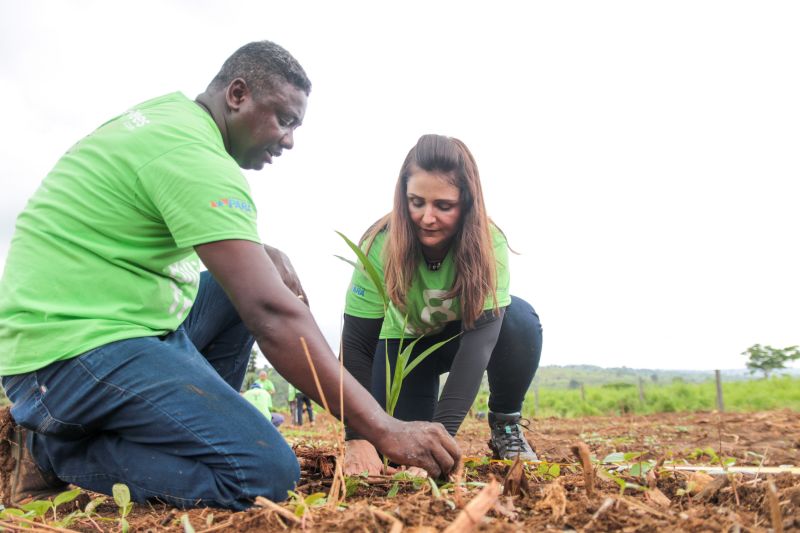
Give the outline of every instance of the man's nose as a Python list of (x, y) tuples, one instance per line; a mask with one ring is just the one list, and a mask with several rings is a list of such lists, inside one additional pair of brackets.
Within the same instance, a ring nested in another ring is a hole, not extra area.
[(281, 139), (281, 146), (285, 149), (292, 149), (294, 145), (293, 130), (289, 130)]

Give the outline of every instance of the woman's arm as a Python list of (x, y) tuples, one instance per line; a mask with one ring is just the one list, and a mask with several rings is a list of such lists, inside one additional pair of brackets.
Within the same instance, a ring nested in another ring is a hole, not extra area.
[(501, 308), (498, 316), (493, 315), (491, 311), (485, 311), (476, 322), (474, 329), (463, 332), (458, 350), (453, 361), (449, 375), (437, 406), (433, 421), (442, 423), (448, 432), (454, 436), (457, 432), (463, 420), (473, 403), (480, 387), (481, 381), (498, 338), (505, 310)]

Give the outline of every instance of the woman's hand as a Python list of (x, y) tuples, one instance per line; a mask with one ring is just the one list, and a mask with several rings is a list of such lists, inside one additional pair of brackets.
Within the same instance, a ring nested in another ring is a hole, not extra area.
[[(369, 441), (361, 439), (354, 439), (346, 442), (345, 451), (345, 456), (344, 475), (359, 475), (365, 472), (369, 475), (379, 475), (383, 473), (383, 463), (376, 449)], [(393, 469), (386, 473), (392, 473)]]

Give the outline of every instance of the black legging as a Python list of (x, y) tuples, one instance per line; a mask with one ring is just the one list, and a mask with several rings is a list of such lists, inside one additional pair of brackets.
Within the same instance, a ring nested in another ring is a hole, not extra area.
[[(542, 348), (542, 328), (538, 316), (532, 306), (522, 299), (512, 296), (511, 304), (506, 308), (498, 332), (491, 333), (491, 324), (484, 328), (488, 335), (498, 335), (492, 349), (491, 344), (459, 358), (461, 368), (456, 369), (453, 365), (463, 337), (458, 337), (438, 349), (413, 370), (404, 380), (394, 417), (404, 420), (433, 420), (443, 423), (451, 434), (455, 434), (474, 400), (484, 369), (488, 372), (490, 393), (489, 410), (500, 413), (512, 413), (521, 411), (523, 400), (538, 367)], [(371, 375), (371, 392), (380, 404), (385, 407), (385, 371), (386, 343), (382, 340), (373, 345), (374, 349), (369, 361), (364, 361), (363, 350), (357, 350), (358, 340), (352, 334), (344, 336), (345, 365), (363, 385), (367, 372)], [(442, 332), (420, 340), (415, 347), (411, 360), (431, 345), (451, 337), (461, 331), (461, 321), (450, 322)], [(461, 378), (454, 382), (449, 378), (440, 400), (439, 397), (439, 375), (451, 371), (451, 377), (457, 369)], [(389, 339), (388, 344), (390, 367), (394, 369), (399, 347), (399, 339)], [(477, 330), (469, 333), (474, 342), (481, 343), (481, 334)], [(346, 316), (345, 332), (349, 322), (367, 320)], [(350, 432), (349, 439), (357, 436)], [(366, 342), (366, 335), (359, 339)]]

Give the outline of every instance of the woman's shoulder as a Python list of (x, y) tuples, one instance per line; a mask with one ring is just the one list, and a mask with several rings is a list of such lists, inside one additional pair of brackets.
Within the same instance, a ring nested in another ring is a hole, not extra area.
[(499, 244), (508, 245), (508, 241), (505, 234), (494, 222), (490, 222), (489, 227), (490, 232), (492, 239), (493, 244), (496, 246)]

